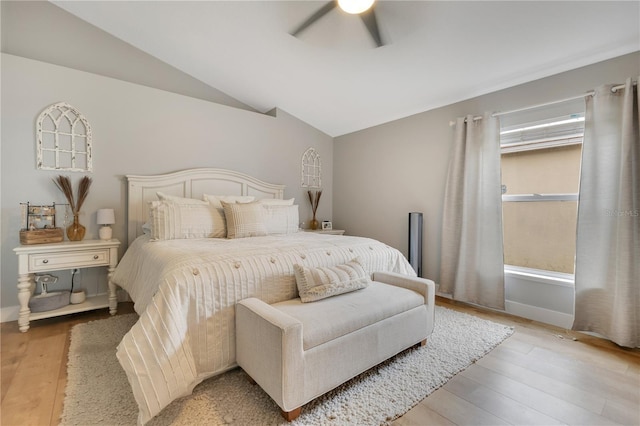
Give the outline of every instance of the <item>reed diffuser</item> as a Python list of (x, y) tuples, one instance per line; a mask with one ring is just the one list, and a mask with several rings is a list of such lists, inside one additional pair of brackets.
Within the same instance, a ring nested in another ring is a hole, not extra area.
[(322, 190), (316, 191), (316, 192), (309, 190), (308, 195), (312, 210), (313, 217), (310, 223), (310, 229), (315, 230), (319, 228), (319, 223), (316, 217), (316, 212), (318, 207), (322, 192)]
[(80, 241), (85, 237), (86, 228), (79, 223), (79, 212), (88, 195), (89, 189), (93, 180), (87, 176), (83, 176), (78, 183), (77, 198), (74, 198), (73, 188), (69, 177), (60, 175), (53, 180), (57, 187), (59, 188), (66, 198), (73, 215), (73, 223), (65, 229), (67, 236), (70, 241)]

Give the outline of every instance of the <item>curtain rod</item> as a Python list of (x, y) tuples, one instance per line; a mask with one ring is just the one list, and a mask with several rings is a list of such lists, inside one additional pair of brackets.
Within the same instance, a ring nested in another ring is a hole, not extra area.
[[(539, 108), (553, 105), (561, 103), (568, 102), (586, 97), (587, 96), (594, 96), (596, 92), (592, 90), (584, 94), (574, 96), (544, 103), (529, 106), (517, 109), (510, 110), (493, 113), (491, 117), (496, 117)], [(625, 88), (624, 84), (618, 85), (611, 88), (611, 91), (615, 93), (619, 90)], [(473, 117), (473, 121), (477, 121), (482, 119), (482, 116)], [(456, 125), (455, 121), (450, 121), (449, 125), (452, 126)], [(633, 82), (633, 86), (637, 84), (637, 82)]]

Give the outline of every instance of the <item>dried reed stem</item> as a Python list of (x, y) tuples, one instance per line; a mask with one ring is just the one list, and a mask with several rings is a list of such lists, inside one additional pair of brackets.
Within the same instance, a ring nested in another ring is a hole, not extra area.
[(78, 214), (88, 194), (92, 181), (92, 179), (86, 176), (82, 177), (78, 185), (78, 195), (77, 202), (74, 198), (73, 190), (70, 178), (67, 176), (60, 175), (53, 179), (54, 182), (64, 195), (70, 207), (73, 214)]
[(78, 195), (76, 205), (76, 209), (75, 213), (79, 212), (88, 194), (92, 181), (92, 179), (87, 176), (83, 176), (78, 184)]
[(309, 200), (311, 205), (314, 216), (316, 212), (318, 207), (322, 192), (322, 190), (316, 191), (315, 193), (309, 189), (308, 194)]

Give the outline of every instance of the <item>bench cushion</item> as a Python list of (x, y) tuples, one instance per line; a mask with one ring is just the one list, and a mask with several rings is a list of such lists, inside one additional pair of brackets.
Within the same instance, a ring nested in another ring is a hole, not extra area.
[(395, 286), (373, 281), (369, 286), (363, 289), (310, 303), (302, 303), (299, 298), (273, 304), (273, 307), (300, 321), (303, 326), (303, 349), (307, 350), (383, 320), (416, 307), (424, 305), (425, 301), (422, 295), (414, 291)]

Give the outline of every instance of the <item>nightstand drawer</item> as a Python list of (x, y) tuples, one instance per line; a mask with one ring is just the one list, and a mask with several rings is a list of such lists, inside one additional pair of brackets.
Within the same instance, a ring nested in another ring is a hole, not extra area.
[(66, 269), (88, 267), (108, 265), (110, 260), (109, 253), (109, 249), (98, 249), (94, 250), (73, 251), (62, 253), (35, 254), (29, 255), (29, 268), (31, 272), (44, 271), (58, 269)]

